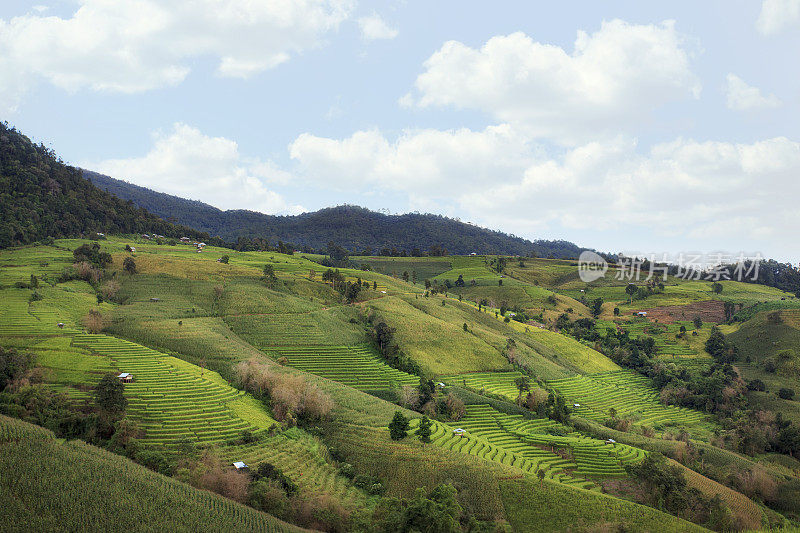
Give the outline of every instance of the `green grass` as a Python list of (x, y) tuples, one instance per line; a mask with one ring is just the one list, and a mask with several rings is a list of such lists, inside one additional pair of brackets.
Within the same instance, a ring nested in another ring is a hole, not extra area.
[(273, 517), (214, 494), (160, 475), (117, 455), (78, 441), (61, 442), (45, 429), (0, 415), (0, 509), (0, 531), (208, 531), (212, 530), (277, 532), (282, 531), (303, 531)]

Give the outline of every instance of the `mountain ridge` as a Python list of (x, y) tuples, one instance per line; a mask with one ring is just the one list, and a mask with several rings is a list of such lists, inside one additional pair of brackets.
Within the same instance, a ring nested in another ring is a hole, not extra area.
[(454, 254), (486, 254), (529, 255), (533, 253), (541, 257), (574, 258), (585, 249), (565, 240), (530, 240), (466, 223), (440, 215), (411, 213), (392, 215), (380, 213), (361, 207), (347, 204), (298, 215), (270, 215), (248, 210), (222, 210), (197, 200), (191, 200), (160, 192), (95, 172), (83, 169), (84, 177), (98, 187), (124, 200), (129, 201), (168, 221), (183, 224), (230, 242), (264, 239), (273, 244), (278, 241), (288, 242), (307, 249), (324, 249), (331, 241), (353, 252), (367, 252), (371, 255), (387, 251), (428, 253), (432, 248)]

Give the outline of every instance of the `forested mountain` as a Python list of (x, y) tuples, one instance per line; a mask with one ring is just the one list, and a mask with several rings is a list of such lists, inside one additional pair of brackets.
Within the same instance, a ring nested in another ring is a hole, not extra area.
[(355, 253), (379, 254), (383, 250), (430, 252), (432, 248), (454, 254), (468, 254), (474, 252), (479, 254), (498, 253), (518, 255), (528, 255), (532, 252), (541, 257), (574, 258), (583, 249), (567, 241), (532, 241), (478, 227), (439, 215), (421, 214), (386, 215), (355, 206), (340, 206), (294, 216), (274, 216), (246, 210), (233, 210), (223, 211), (207, 204), (161, 193), (93, 172), (84, 170), (84, 176), (100, 188), (168, 220), (193, 227), (232, 242), (242, 239), (265, 239), (273, 245), (278, 241), (293, 243), (298, 247), (322, 249), (331, 241)]
[(81, 176), (80, 170), (65, 164), (50, 150), (43, 145), (36, 145), (28, 138), (6, 124), (0, 124), (0, 227), (0, 248), (40, 241), (47, 237), (63, 237), (89, 235), (96, 232), (111, 233), (155, 233), (176, 237), (185, 235), (209, 241), (208, 235), (163, 221), (132, 202), (125, 201), (95, 187)]

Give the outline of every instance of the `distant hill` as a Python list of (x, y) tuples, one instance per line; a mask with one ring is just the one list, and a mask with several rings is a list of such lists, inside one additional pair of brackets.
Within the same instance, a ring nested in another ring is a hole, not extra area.
[(265, 239), (273, 245), (278, 241), (292, 243), (297, 247), (317, 250), (325, 248), (330, 241), (353, 252), (379, 254), (383, 249), (427, 252), (433, 247), (445, 248), (449, 254), (495, 254), (528, 255), (532, 252), (541, 257), (576, 258), (583, 249), (568, 241), (527, 240), (500, 232), (482, 228), (439, 215), (421, 214), (385, 215), (360, 207), (345, 205), (294, 216), (274, 216), (246, 210), (221, 210), (207, 204), (158, 192), (84, 169), (84, 176), (97, 186), (122, 199), (127, 200), (167, 220), (192, 227), (231, 242), (241, 239)]
[(55, 238), (88, 235), (98, 232), (107, 233), (155, 233), (173, 237), (188, 236), (209, 241), (208, 235), (169, 223), (134, 205), (97, 188), (82, 178), (80, 170), (65, 164), (50, 150), (43, 145), (34, 144), (30, 139), (6, 124), (0, 124), (0, 248), (37, 242), (49, 237)]

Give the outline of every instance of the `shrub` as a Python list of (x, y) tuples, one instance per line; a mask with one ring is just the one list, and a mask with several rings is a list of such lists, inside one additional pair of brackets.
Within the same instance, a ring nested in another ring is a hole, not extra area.
[(137, 270), (135, 260), (131, 257), (125, 257), (123, 261), (123, 270), (127, 273), (131, 275), (136, 274)]
[(75, 275), (78, 278), (93, 284), (98, 282), (100, 278), (100, 271), (92, 266), (89, 262), (85, 261), (73, 264)]
[(121, 415), (125, 410), (127, 406), (127, 401), (124, 395), (124, 385), (117, 377), (115, 373), (107, 373), (101, 379), (94, 392), (96, 403), (101, 410), (109, 414), (116, 415)]
[(786, 400), (793, 400), (795, 395), (795, 391), (793, 389), (787, 388), (780, 388), (777, 394), (779, 398)]
[(400, 440), (406, 437), (409, 429), (409, 420), (399, 411), (395, 411), (393, 419), (389, 425), (390, 434), (391, 440)]
[(99, 310), (95, 309), (91, 309), (82, 319), (81, 322), (88, 332), (96, 334), (101, 332), (108, 326), (108, 322), (107, 318), (103, 316)]
[(747, 389), (751, 391), (765, 391), (766, 387), (765, 383), (759, 379), (754, 379), (749, 381), (747, 385)]
[(334, 405), (333, 401), (330, 396), (314, 384), (307, 382), (303, 376), (279, 372), (267, 365), (253, 360), (237, 364), (236, 372), (239, 381), (243, 388), (259, 396), (267, 396), (271, 402), (273, 413), (279, 421), (288, 421), (296, 417), (310, 421), (324, 419), (329, 415)]
[(120, 283), (115, 280), (109, 280), (103, 284), (100, 290), (101, 294), (105, 300), (114, 300), (117, 294), (121, 287)]
[(281, 518), (285, 518), (289, 509), (290, 501), (287, 494), (279, 482), (274, 479), (261, 479), (251, 484), (248, 499), (248, 504), (256, 509)]

